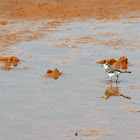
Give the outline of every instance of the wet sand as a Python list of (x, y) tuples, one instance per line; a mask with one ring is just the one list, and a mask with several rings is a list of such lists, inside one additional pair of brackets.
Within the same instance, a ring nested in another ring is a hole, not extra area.
[[(81, 140), (98, 139), (139, 139), (140, 135), (139, 117), (140, 113), (140, 98), (139, 94), (140, 90), (140, 74), (139, 76), (140, 63), (139, 59), (140, 53), (139, 45), (140, 29), (139, 8), (137, 5), (140, 1), (126, 1), (122, 2), (115, 0), (112, 2), (108, 0), (96, 1), (91, 5), (91, 0), (85, 5), (86, 1), (82, 0), (80, 6), (79, 1), (73, 3), (73, 1), (68, 2), (59, 0), (49, 2), (44, 0), (40, 3), (39, 1), (24, 1), (18, 2), (14, 1), (5, 1), (0, 3), (1, 10), (0, 13), (1, 18), (0, 27), (0, 35), (1, 39), (0, 48), (0, 57), (10, 57), (15, 56), (20, 60), (16, 66), (12, 65), (8, 66), (13, 70), (0, 69), (0, 74), (0, 100), (1, 104), (0, 108), (1, 112), (0, 119), (1, 126), (0, 133), (0, 140), (20, 140), (30, 140), (32, 139), (37, 140), (42, 139), (59, 140), (83, 139)], [(114, 82), (110, 83), (110, 77), (104, 71), (102, 64), (97, 64), (96, 62), (113, 58), (118, 61), (121, 56), (126, 56), (128, 60), (127, 70), (133, 72), (130, 74), (121, 74), (116, 85), (116, 77), (112, 78)], [(64, 74), (56, 79), (45, 77), (47, 70), (53, 70), (56, 68)], [(86, 16), (93, 10), (93, 5), (98, 5), (95, 9), (90, 18)], [(50, 8), (51, 11), (48, 17), (46, 7)], [(0, 67), (5, 67), (6, 63), (0, 62)], [(104, 5), (105, 2), (110, 2), (110, 7)], [(88, 5), (90, 9), (85, 10)], [(64, 18), (64, 11), (67, 11)], [(126, 13), (131, 12), (132, 15)], [(32, 8), (29, 7), (32, 3)], [(1, 12), (7, 10), (6, 12)]]

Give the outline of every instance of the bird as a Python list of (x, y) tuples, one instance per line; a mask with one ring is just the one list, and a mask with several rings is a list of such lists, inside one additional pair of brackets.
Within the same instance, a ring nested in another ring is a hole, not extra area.
[(111, 81), (112, 81), (112, 77), (117, 76), (117, 78), (116, 83), (118, 80), (118, 75), (122, 73), (131, 73), (131, 71), (121, 71), (114, 68), (111, 68), (110, 65), (108, 65), (107, 63), (103, 65), (105, 69), (105, 72), (111, 77)]

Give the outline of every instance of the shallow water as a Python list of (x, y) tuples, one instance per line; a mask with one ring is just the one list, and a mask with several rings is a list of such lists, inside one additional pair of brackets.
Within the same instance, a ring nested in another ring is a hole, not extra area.
[[(33, 140), (44, 139), (61, 139), (59, 140), (73, 139), (135, 139), (140, 137), (140, 111), (140, 97), (139, 93), (140, 89), (140, 76), (139, 72), (140, 66), (140, 57), (139, 40), (136, 36), (140, 36), (140, 23), (110, 22), (100, 22), (95, 20), (83, 23), (71, 22), (62, 24), (60, 27), (57, 27), (58, 31), (51, 34), (48, 39), (44, 39), (40, 41), (28, 42), (21, 43), (19, 46), (13, 46), (0, 52), (0, 55), (11, 56), (17, 56), (21, 61), (18, 67), (26, 66), (31, 68), (26, 70), (4, 71), (0, 71), (0, 100), (1, 104), (0, 109), (1, 113), (0, 118), (0, 123), (2, 127), (0, 130), (0, 139), (7, 140), (20, 140), (18, 139), (26, 140), (35, 139)], [(105, 59), (113, 58), (118, 59), (122, 56), (126, 56), (132, 66), (128, 67), (128, 71), (132, 71), (132, 74), (121, 74), (119, 77), (119, 82), (116, 86), (116, 78), (115, 76), (111, 85), (109, 76), (104, 73), (104, 68), (95, 62)], [(82, 37), (85, 36), (93, 36), (100, 39), (129, 39), (136, 38), (128, 45), (124, 46), (110, 47), (98, 45), (94, 45), (93, 43), (76, 43), (78, 37)], [(43, 77), (48, 69), (52, 69), (57, 68), (65, 74), (57, 80)], [(116, 87), (122, 96), (112, 96), (107, 99), (101, 98), (105, 93), (106, 90), (111, 87)], [(117, 36), (105, 37), (96, 34), (96, 33), (111, 32), (120, 34)], [(63, 43), (76, 46), (76, 48), (65, 46), (61, 48), (55, 46)], [(97, 134), (90, 134), (89, 130), (98, 130)], [(126, 96), (131, 98), (131, 100), (123, 97)], [(77, 131), (78, 136), (74, 136)]]

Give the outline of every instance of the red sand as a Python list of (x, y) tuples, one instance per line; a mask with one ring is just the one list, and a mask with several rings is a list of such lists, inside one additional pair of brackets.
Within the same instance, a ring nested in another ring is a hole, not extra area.
[[(3, 21), (0, 21), (0, 29), (1, 27), (2, 31), (0, 34), (0, 45), (4, 47), (8, 46), (15, 45), (23, 41), (29, 41), (36, 40), (40, 38), (44, 35), (41, 31), (42, 31), (44, 27), (41, 28), (36, 30), (36, 31), (31, 28), (35, 25), (28, 26), (28, 32), (26, 32), (27, 30), (25, 26), (25, 29), (18, 29), (22, 27), (17, 27), (17, 20), (23, 22), (21, 23), (25, 23), (22, 21), (32, 21), (33, 23), (38, 20), (41, 20), (49, 18), (50, 19), (54, 19), (54, 21), (52, 22), (48, 22), (46, 26), (50, 25), (51, 26), (61, 25), (60, 24), (63, 19), (72, 20), (70, 19), (84, 20), (87, 18), (105, 19), (114, 20), (112, 19), (129, 18), (135, 18), (140, 17), (140, 0), (85, 0), (76, 0), (78, 1), (72, 0), (41, 0), (43, 1), (35, 0), (19, 0), (21, 1), (14, 0), (8, 1), (10, 0), (0, 0), (0, 17)], [(101, 41), (96, 39), (92, 40), (98, 44), (111, 45), (115, 46), (124, 43), (120, 40), (105, 41), (103, 42)], [(13, 26), (18, 28), (16, 28), (17, 32), (11, 32)], [(8, 25), (10, 27), (8, 28), (3, 28)], [(8, 21), (12, 19), (12, 22)]]
[(103, 18), (110, 19), (117, 19), (122, 16), (131, 18), (138, 17), (140, 16), (140, 1), (138, 0), (75, 0), (50, 0), (41, 0), (43, 1), (35, 0), (19, 0), (21, 1), (14, 0), (10, 1), (8, 0), (2, 1), (4, 0), (0, 0), (0, 17), (4, 18), (15, 19), (33, 19), (35, 20), (45, 18), (58, 18), (56, 19), (65, 18), (85, 18), (90, 17), (100, 19), (105, 19)]

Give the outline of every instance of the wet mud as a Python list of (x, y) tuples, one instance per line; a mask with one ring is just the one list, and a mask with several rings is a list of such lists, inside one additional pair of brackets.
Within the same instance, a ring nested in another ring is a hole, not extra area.
[(17, 57), (13, 56), (14, 57), (0, 57), (0, 60), (2, 64), (2, 66), (0, 66), (0, 70), (7, 70), (5, 71), (14, 70), (18, 69), (16, 68), (12, 68), (11, 66), (17, 67), (19, 62), (19, 59)]
[[(24, 0), (18, 1), (15, 0), (11, 1), (4, 1), (0, 0), (0, 9), (1, 17), (4, 18), (9, 18), (14, 19), (12, 18), (27, 19), (33, 19), (37, 20), (43, 18), (68, 18), (66, 19), (78, 17), (83, 18), (91, 17), (93, 18), (102, 19), (106, 18), (107, 19), (116, 19), (121, 17), (122, 15), (124, 19), (124, 17), (135, 18), (139, 17), (140, 7), (139, 8), (140, 2), (137, 0), (123, 0), (125, 1), (117, 0), (112, 1), (110, 0), (87, 0), (89, 1), (82, 0), (78, 0), (76, 1), (72, 0), (68, 1), (64, 0), (54, 0), (50, 1), (46, 0), (41, 1), (41, 2), (37, 0), (31, 1)], [(1, 12), (4, 11), (6, 12)]]
[(123, 69), (127, 70), (128, 58), (127, 58), (124, 56), (123, 56), (118, 59), (120, 60), (116, 60), (112, 58), (113, 59), (103, 60), (97, 62), (95, 63), (103, 64), (108, 63), (106, 64), (112, 65), (117, 69)]
[[(65, 131), (66, 132), (66, 136), (64, 137), (71, 139), (81, 139), (79, 138), (88, 139), (101, 139), (106, 136), (112, 136), (115, 134), (106, 131), (106, 130), (99, 129), (95, 130), (94, 129), (88, 130), (72, 130), (69, 128), (63, 126), (61, 130), (62, 132)], [(74, 137), (73, 135), (73, 137), (68, 135), (68, 133), (69, 133), (73, 134), (72, 133), (76, 136)], [(75, 134), (73, 133), (76, 132)]]
[[(7, 46), (19, 44), (21, 42), (26, 41), (30, 41), (42, 38), (42, 36), (46, 36), (46, 33), (44, 33), (44, 30), (48, 31), (50, 30), (48, 26), (46, 28), (46, 23), (46, 19), (54, 19), (54, 21), (48, 22), (47, 23), (49, 25), (52, 27), (58, 26), (65, 20), (73, 20), (77, 19), (77, 21), (93, 18), (100, 20), (105, 19), (114, 20), (124, 18), (128, 19), (127, 18), (133, 19), (134, 18), (139, 18), (140, 12), (140, 6), (139, 8), (140, 2), (137, 0), (128, 0), (123, 1), (117, 0), (112, 1), (108, 0), (99, 0), (101, 1), (96, 0), (92, 1), (92, 0), (85, 1), (85, 0), (76, 1), (70, 0), (71, 1), (61, 0), (55, 0), (51, 1), (45, 0), (41, 2), (37, 0), (33, 1), (22, 0), (19, 2), (15, 1), (17, 0), (9, 1), (5, 0), (7, 1), (4, 1), (0, 2), (0, 15), (1, 19), (0, 24), (0, 41), (1, 41), (0, 45), (5, 47)], [(103, 41), (96, 38), (84, 37), (78, 39), (81, 43), (81, 40), (85, 42), (89, 41), (97, 45), (116, 46), (122, 45), (126, 46), (128, 41), (121, 39), (115, 39), (107, 41)], [(107, 33), (101, 33), (96, 35), (108, 36), (112, 36), (117, 35), (117, 34), (109, 32)], [(42, 20), (42, 23), (39, 22), (39, 20)], [(10, 30), (13, 28), (15, 30)], [(27, 22), (22, 22), (25, 21)], [(21, 26), (18, 25), (20, 24)]]
[(52, 72), (52, 70), (47, 70), (47, 74), (43, 77), (48, 78), (52, 78), (56, 80), (61, 76), (63, 75), (61, 71), (60, 73), (59, 70), (55, 68)]
[(18, 66), (20, 63), (20, 61), (17, 57), (13, 56), (11, 57), (0, 57), (1, 64), (0, 69), (1, 70), (7, 71), (14, 70), (25, 70), (30, 68), (25, 66), (22, 68), (18, 68)]

